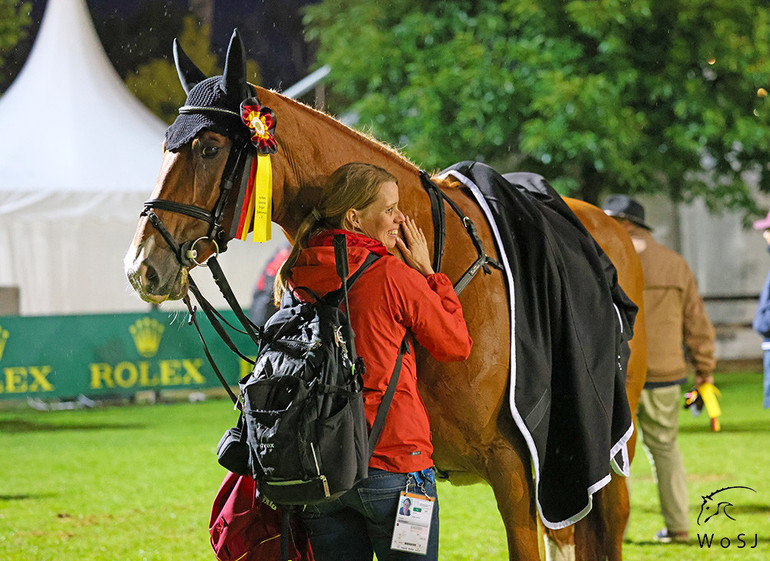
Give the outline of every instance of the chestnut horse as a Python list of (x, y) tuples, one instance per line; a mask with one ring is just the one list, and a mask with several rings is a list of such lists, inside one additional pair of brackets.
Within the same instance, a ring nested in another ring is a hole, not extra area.
[[(431, 417), (435, 466), (450, 474), (450, 481), (465, 473), (491, 484), (506, 529), (510, 559), (531, 560), (540, 557), (534, 485), (528, 449), (509, 412), (508, 396), (510, 333), (509, 307), (502, 272), (493, 269), (491, 274), (478, 274), (460, 295), (468, 328), (475, 343), (471, 355), (465, 362), (439, 364), (425, 352), (417, 351), (420, 391)], [(233, 59), (243, 55), (239, 37), (233, 35), (221, 87), (252, 87), (261, 104), (272, 109), (277, 119), (275, 138), (278, 148), (272, 156), (272, 220), (291, 237), (302, 220), (312, 209), (329, 174), (339, 166), (352, 161), (368, 162), (385, 168), (398, 179), (401, 209), (417, 221), (432, 248), (433, 226), (429, 199), (420, 181), (418, 168), (391, 148), (344, 125), (329, 116), (272, 91), (246, 85), (242, 62)], [(234, 141), (229, 137), (204, 128), (177, 150), (165, 152), (160, 174), (151, 198), (213, 210), (220, 199), (218, 186)], [(140, 297), (153, 303), (182, 298), (187, 292), (190, 264), (172, 250), (155, 223), (143, 215), (125, 260), (126, 274)], [(576, 542), (578, 558), (621, 559), (621, 541), (628, 515), (628, 497), (624, 479), (613, 475), (612, 482), (595, 495), (592, 512), (574, 527), (547, 533), (546, 543), (574, 558)], [(635, 303), (642, 303), (642, 279), (639, 260), (626, 233), (600, 210), (580, 201), (568, 199), (568, 204), (606, 252), (618, 270), (620, 285)], [(205, 242), (210, 230), (207, 221), (176, 211), (173, 206), (155, 207), (155, 213), (167, 231), (180, 245), (204, 238), (196, 247), (200, 261), (216, 250)], [(450, 210), (446, 220), (446, 249), (442, 270), (455, 282), (477, 258), (476, 250), (460, 220)], [(646, 368), (643, 313), (637, 317), (626, 386), (630, 405), (635, 410)], [(484, 215), (471, 196), (461, 189), (439, 181), (439, 187), (452, 198), (473, 221), (488, 253), (495, 258), (495, 245)], [(186, 90), (204, 77), (181, 51), (175, 52), (179, 73)], [(228, 240), (236, 205), (232, 196), (225, 207), (219, 246)], [(634, 440), (629, 443), (629, 453), (633, 453)]]

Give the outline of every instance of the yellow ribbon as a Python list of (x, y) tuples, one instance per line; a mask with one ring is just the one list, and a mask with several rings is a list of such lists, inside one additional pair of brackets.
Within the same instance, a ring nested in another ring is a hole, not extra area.
[(255, 204), (255, 212), (253, 234), (253, 241), (258, 242), (264, 242), (271, 239), (272, 192), (272, 171), (271, 158), (269, 154), (258, 154), (258, 162), (256, 175), (254, 192)]
[(271, 239), (272, 191), (272, 168), (270, 154), (258, 154), (253, 189), (249, 199), (246, 217), (240, 239), (245, 241), (248, 234), (248, 225), (253, 216), (253, 242), (264, 242)]

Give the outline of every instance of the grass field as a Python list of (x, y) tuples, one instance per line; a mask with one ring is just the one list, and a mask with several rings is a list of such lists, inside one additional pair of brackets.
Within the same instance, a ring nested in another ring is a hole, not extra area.
[[(40, 412), (25, 408), (0, 410), (0, 558), (4, 561), (72, 561), (76, 560), (119, 561), (214, 560), (207, 531), (211, 502), (225, 471), (216, 462), (214, 449), (222, 432), (236, 420), (228, 401), (216, 400), (203, 403), (113, 407), (74, 411)], [(770, 412), (761, 408), (761, 374), (732, 373), (716, 376), (722, 394), (722, 432), (711, 434), (706, 417), (696, 419), (683, 410), (681, 444), (689, 474), (693, 544), (659, 546), (650, 537), (662, 527), (654, 482), (644, 453), (640, 449), (632, 468), (631, 489), (632, 515), (623, 554), (627, 560), (770, 560), (770, 433), (768, 423)], [(441, 559), (446, 560), (507, 560), (504, 532), (490, 489), (484, 485), (457, 487), (442, 482), (439, 489), (441, 505)], [(696, 523), (702, 496), (729, 485), (747, 485), (757, 491), (731, 491), (733, 521), (719, 515), (701, 528)], [(694, 534), (705, 529), (716, 536), (711, 548), (700, 548)], [(731, 538), (729, 548), (718, 545), (721, 537)], [(735, 537), (743, 532), (745, 547)]]

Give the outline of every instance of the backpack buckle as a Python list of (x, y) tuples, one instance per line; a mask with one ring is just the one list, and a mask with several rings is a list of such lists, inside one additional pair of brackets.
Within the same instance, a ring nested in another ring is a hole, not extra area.
[(344, 347), (345, 345), (345, 341), (342, 332), (342, 325), (340, 325), (335, 328), (334, 333), (334, 340), (335, 344), (339, 347)]
[(327, 479), (325, 475), (320, 475), (319, 477), (322, 483), (325, 495), (327, 498), (331, 496), (330, 490)]

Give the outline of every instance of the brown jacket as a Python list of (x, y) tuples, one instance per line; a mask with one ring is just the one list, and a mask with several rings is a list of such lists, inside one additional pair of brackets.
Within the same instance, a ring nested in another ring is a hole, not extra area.
[(685, 260), (675, 252), (655, 241), (649, 231), (638, 228), (631, 235), (641, 261), (644, 277), (644, 305), (647, 329), (648, 359), (647, 383), (672, 382), (686, 377), (686, 365), (683, 346), (698, 375), (707, 376), (713, 372), (716, 364), (714, 353), (715, 330), (707, 315), (693, 274)]

